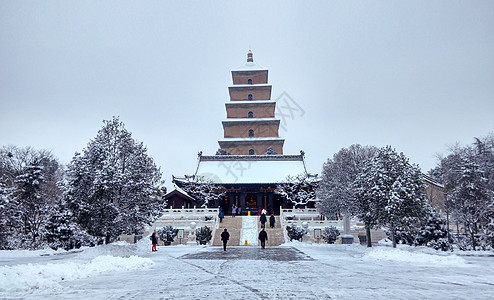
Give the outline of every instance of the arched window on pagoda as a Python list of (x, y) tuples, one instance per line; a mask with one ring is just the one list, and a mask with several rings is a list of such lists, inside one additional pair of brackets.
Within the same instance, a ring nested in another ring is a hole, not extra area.
[(248, 113), (248, 118), (253, 118), (253, 113), (254, 112), (250, 111)]
[(249, 129), (248, 135), (250, 136), (248, 137), (254, 137), (254, 130), (253, 129)]
[(253, 99), (253, 95), (251, 94), (248, 95), (248, 100), (252, 100)]
[(254, 155), (255, 154), (254, 149), (250, 149), (249, 151), (249, 155)]
[(248, 79), (248, 84), (252, 84), (252, 79)]

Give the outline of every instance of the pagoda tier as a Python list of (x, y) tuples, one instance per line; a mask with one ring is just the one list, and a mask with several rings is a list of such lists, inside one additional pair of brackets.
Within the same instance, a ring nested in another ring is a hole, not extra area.
[(269, 151), (270, 153), (283, 154), (283, 149), (284, 139), (279, 137), (279, 130), (280, 120), (275, 118), (275, 114), (276, 102), (271, 100), (271, 95), (272, 87), (268, 82), (268, 70), (262, 68), (253, 62), (253, 54), (249, 51), (247, 58), (247, 63), (239, 69), (232, 71), (232, 77), (233, 85), (228, 87), (229, 91), (230, 101), (225, 104), (227, 115), (227, 119), (222, 122), (224, 133), (224, 139), (219, 141), (220, 148), (233, 155), (261, 155), (265, 154)]
[(225, 103), (227, 114), (227, 118), (248, 118), (251, 116), (250, 118), (267, 118), (274, 117), (275, 111), (276, 102), (270, 100), (268, 101), (233, 101)]
[(250, 84), (252, 85), (248, 85), (230, 86), (229, 88), (230, 100), (234, 101), (251, 100), (267, 100), (271, 99), (271, 85), (264, 84), (258, 85)]

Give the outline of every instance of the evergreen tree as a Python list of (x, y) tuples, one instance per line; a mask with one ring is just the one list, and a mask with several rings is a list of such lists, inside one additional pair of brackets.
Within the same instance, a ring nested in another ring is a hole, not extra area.
[(79, 248), (84, 245), (93, 245), (96, 241), (82, 229), (80, 227), (75, 221), (72, 214), (67, 208), (62, 205), (58, 205), (56, 212), (51, 215), (45, 227), (45, 237), (46, 241), (51, 248), (55, 250), (61, 248), (67, 251), (74, 248)]
[(411, 226), (418, 223), (418, 220), (426, 215), (426, 206), (427, 206), (420, 169), (414, 165), (410, 165), (407, 158), (402, 153), (398, 153), (389, 146), (378, 150), (376, 154), (355, 181), (357, 192), (356, 196), (359, 209), (358, 217), (366, 224), (367, 241), (370, 241), (370, 229), (378, 225), (386, 226), (390, 231), (393, 243), (393, 247), (396, 247), (396, 242), (395, 233), (398, 228), (406, 229)]
[(111, 120), (104, 122), (104, 127), (100, 130), (95, 138), (88, 143), (82, 154), (76, 153), (68, 167), (63, 185), (64, 189), (64, 196), (79, 225), (92, 235), (104, 238), (106, 243), (113, 241), (119, 234), (136, 234), (142, 232), (145, 224), (150, 224), (158, 217), (163, 207), (163, 200), (159, 195), (162, 182), (160, 170), (156, 166), (152, 158), (147, 155), (147, 150), (143, 143), (135, 141), (119, 119), (115, 117)]
[(330, 227), (325, 227), (323, 232), (322, 234), (323, 238), (327, 243), (332, 244), (335, 242), (340, 234), (339, 230), (336, 227), (332, 226), (328, 226)]
[(8, 249), (26, 248), (33, 249), (45, 246), (45, 239), (44, 234), (47, 221), (54, 212), (54, 205), (60, 198), (60, 191), (56, 184), (61, 179), (62, 169), (58, 162), (49, 151), (35, 150), (31, 148), (20, 148), (9, 146), (0, 149), (0, 196), (3, 207), (0, 213), (1, 249)]
[(286, 226), (287, 234), (290, 240), (290, 241), (295, 240), (301, 240), (306, 233), (307, 233), (305, 229), (303, 227), (295, 225), (296, 224), (289, 224), (291, 225)]
[(433, 175), (440, 180), (442, 180), (445, 187), (446, 201), (446, 205), (451, 213), (452, 220), (456, 221), (458, 234), (461, 230), (460, 225), (462, 225), (464, 230), (467, 234), (466, 238), (457, 237), (461, 249), (475, 249), (480, 245), (482, 248), (491, 247), (492, 243), (489, 237), (491, 234), (489, 229), (489, 225), (494, 217), (494, 134), (482, 139), (476, 138), (474, 144), (470, 146), (464, 146), (456, 145), (450, 149), (451, 153), (445, 157), (441, 158), (440, 165), (433, 170)]
[(321, 214), (332, 219), (339, 219), (343, 213), (351, 217), (357, 213), (357, 206), (355, 200), (355, 191), (353, 183), (357, 177), (362, 171), (365, 161), (372, 157), (376, 150), (376, 147), (366, 146), (362, 146), (358, 145), (352, 145), (348, 148), (343, 148), (324, 164), (320, 182), (316, 191), (317, 198), (319, 201), (318, 209)]
[(425, 245), (433, 248), (437, 250), (447, 251), (452, 249), (450, 243), (448, 239), (448, 234), (446, 225), (446, 221), (435, 211), (431, 210), (426, 222), (419, 231), (415, 240), (415, 245)]

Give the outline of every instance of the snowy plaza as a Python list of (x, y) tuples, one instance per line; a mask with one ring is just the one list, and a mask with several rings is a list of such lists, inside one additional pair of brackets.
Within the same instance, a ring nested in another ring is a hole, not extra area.
[(369, 248), (357, 244), (349, 245), (307, 244), (297, 242), (286, 243), (278, 247), (268, 247), (264, 250), (254, 246), (242, 246), (228, 247), (225, 253), (221, 247), (201, 246), (160, 246), (157, 252), (151, 252), (150, 242), (145, 239), (136, 244), (118, 243), (69, 252), (48, 250), (32, 251), (0, 251), (0, 299), (492, 299), (494, 295), (493, 252), (437, 252), (428, 248), (403, 246), (394, 249), (385, 243)]

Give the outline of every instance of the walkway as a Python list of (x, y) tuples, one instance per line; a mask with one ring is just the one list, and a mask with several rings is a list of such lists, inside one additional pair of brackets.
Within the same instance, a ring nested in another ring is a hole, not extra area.
[[(219, 227), (216, 231), (212, 245), (214, 246), (218, 246), (222, 245), (220, 234), (224, 231), (225, 227), (230, 234), (228, 245), (233, 246), (238, 246), (236, 245), (244, 246), (247, 239), (248, 246), (255, 246), (259, 245), (258, 236), (260, 229), (259, 216), (236, 216), (235, 218), (228, 216), (223, 219), (223, 222), (219, 224)], [(269, 228), (269, 221), (266, 225), (266, 230), (268, 237), (267, 246), (279, 246), (285, 242), (283, 233), (278, 216), (276, 216), (275, 228)]]

